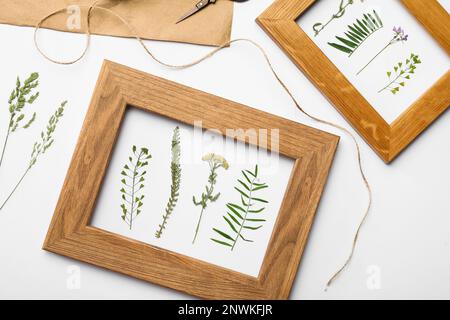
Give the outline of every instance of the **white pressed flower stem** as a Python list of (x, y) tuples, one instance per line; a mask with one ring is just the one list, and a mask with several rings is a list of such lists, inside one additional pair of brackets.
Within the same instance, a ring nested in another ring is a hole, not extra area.
[(381, 54), (391, 45), (392, 45), (392, 41), (390, 41), (382, 50), (367, 63), (357, 74), (358, 75), (368, 67), (377, 57)]

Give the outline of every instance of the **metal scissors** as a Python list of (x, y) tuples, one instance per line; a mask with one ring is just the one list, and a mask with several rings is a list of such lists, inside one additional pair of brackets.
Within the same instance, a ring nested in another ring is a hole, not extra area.
[[(177, 24), (183, 21), (197, 13), (206, 7), (211, 4), (214, 4), (218, 1), (216, 0), (200, 0), (195, 6), (195, 7), (190, 10), (183, 15), (176, 23)], [(245, 2), (249, 0), (232, 0), (230, 1), (239, 2)]]

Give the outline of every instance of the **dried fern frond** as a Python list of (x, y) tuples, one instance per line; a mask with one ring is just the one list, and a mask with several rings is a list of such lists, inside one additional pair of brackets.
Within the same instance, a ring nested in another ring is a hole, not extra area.
[(268, 188), (268, 184), (259, 182), (258, 173), (258, 166), (256, 165), (254, 171), (246, 170), (242, 172), (242, 179), (237, 179), (238, 185), (235, 189), (239, 194), (241, 202), (237, 203), (229, 203), (226, 205), (227, 209), (227, 214), (223, 216), (227, 226), (229, 227), (229, 231), (225, 232), (214, 227), (213, 230), (219, 237), (210, 239), (214, 242), (230, 248), (233, 251), (239, 239), (240, 239), (246, 242), (254, 242), (243, 235), (244, 231), (254, 231), (263, 227), (262, 223), (267, 220), (260, 218), (261, 213), (265, 210), (264, 204), (269, 202), (260, 197), (256, 197), (255, 194), (260, 190)]
[(347, 30), (342, 37), (336, 36), (338, 42), (334, 43), (329, 42), (328, 44), (336, 49), (349, 55), (349, 57), (353, 55), (362, 44), (372, 35), (377, 31), (383, 28), (383, 23), (381, 19), (375, 10), (373, 10), (373, 14), (369, 13), (363, 15), (363, 18), (357, 20), (353, 25), (349, 25)]

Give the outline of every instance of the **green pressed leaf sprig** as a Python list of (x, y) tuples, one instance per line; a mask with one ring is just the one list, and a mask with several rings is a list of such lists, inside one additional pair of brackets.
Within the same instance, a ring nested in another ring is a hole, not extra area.
[(0, 207), (0, 211), (3, 208), (22, 182), (31, 169), (35, 166), (39, 158), (43, 155), (50, 149), (54, 142), (54, 134), (58, 124), (60, 120), (63, 116), (68, 101), (64, 101), (57, 109), (54, 113), (50, 118), (46, 126), (45, 130), (42, 131), (40, 135), (40, 139), (34, 143), (30, 159), (27, 168), (22, 176), (9, 195)]
[(210, 173), (208, 179), (208, 183), (205, 187), (205, 192), (202, 192), (201, 199), (197, 200), (193, 195), (193, 201), (194, 205), (201, 207), (201, 210), (198, 222), (195, 231), (194, 237), (192, 243), (194, 244), (198, 235), (202, 219), (204, 212), (207, 207), (208, 203), (212, 203), (217, 201), (220, 197), (220, 193), (215, 194), (214, 189), (217, 182), (217, 170), (221, 168), (228, 170), (229, 166), (227, 161), (224, 157), (211, 153), (204, 156), (202, 160), (208, 163), (210, 169)]
[(267, 220), (260, 217), (265, 209), (264, 204), (268, 204), (268, 201), (257, 195), (262, 189), (268, 188), (268, 184), (259, 182), (258, 171), (258, 167), (256, 164), (254, 171), (246, 170), (242, 170), (242, 178), (237, 180), (238, 185), (234, 188), (239, 194), (240, 198), (240, 202), (236, 203), (229, 203), (226, 205), (227, 209), (227, 214), (222, 217), (230, 229), (226, 232), (216, 228), (212, 228), (216, 234), (216, 238), (211, 238), (215, 243), (234, 249), (238, 241), (242, 240), (246, 242), (254, 242), (242, 233), (249, 231), (254, 231), (260, 229), (263, 225), (261, 224)]
[(143, 200), (145, 196), (141, 194), (144, 187), (145, 177), (147, 173), (144, 169), (149, 165), (149, 161), (152, 157), (148, 148), (140, 148), (139, 151), (134, 144), (132, 147), (132, 155), (128, 157), (127, 163), (123, 166), (123, 170), (121, 172), (122, 179), (121, 180), (122, 187), (120, 190), (122, 202), (120, 206), (122, 210), (121, 219), (128, 225), (131, 231), (135, 219), (142, 212)]
[(333, 43), (331, 42), (327, 43), (334, 48), (347, 54), (350, 58), (367, 39), (377, 31), (383, 28), (383, 23), (380, 17), (377, 12), (373, 9), (373, 13), (368, 13), (364, 14), (362, 18), (357, 20), (353, 25), (348, 25), (348, 29), (342, 37), (336, 35), (337, 42)]
[(172, 155), (171, 166), (171, 188), (169, 200), (168, 200), (162, 222), (159, 227), (155, 235), (156, 238), (161, 238), (163, 232), (167, 225), (168, 220), (177, 204), (179, 195), (179, 191), (181, 183), (181, 171), (180, 158), (181, 154), (180, 135), (180, 131), (178, 126), (174, 130), (172, 139), (171, 148)]
[(32, 73), (22, 84), (19, 77), (17, 77), (15, 88), (12, 91), (8, 100), (9, 111), (10, 115), (8, 128), (5, 140), (3, 146), (0, 158), (0, 168), (3, 162), (4, 156), (10, 136), (10, 135), (20, 129), (26, 129), (30, 127), (36, 119), (36, 113), (33, 113), (27, 120), (25, 112), (28, 105), (32, 105), (39, 96), (39, 92), (33, 92), (38, 87), (39, 83), (38, 79), (40, 75), (37, 73)]
[(388, 89), (394, 95), (398, 93), (403, 86), (404, 88), (406, 84), (406, 80), (410, 80), (412, 76), (415, 72), (417, 65), (422, 63), (418, 55), (411, 53), (408, 59), (403, 62), (399, 62), (392, 71), (387, 72), (387, 76), (390, 82), (383, 88), (377, 92), (380, 93)]
[[(315, 36), (318, 36), (320, 32), (324, 30), (333, 20), (341, 18), (345, 13), (347, 8), (355, 2), (354, 0), (348, 0), (344, 2), (344, 0), (341, 0), (339, 6), (338, 11), (334, 14), (331, 17), (326, 23), (314, 23), (313, 28)], [(362, 3), (365, 0), (361, 0)]]

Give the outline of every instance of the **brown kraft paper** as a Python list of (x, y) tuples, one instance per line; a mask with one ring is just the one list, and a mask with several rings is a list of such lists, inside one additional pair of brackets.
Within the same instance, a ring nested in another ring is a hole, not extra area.
[[(127, 20), (141, 38), (146, 39), (172, 41), (205, 45), (218, 46), (230, 40), (233, 14), (233, 1), (220, 0), (204, 9), (186, 20), (178, 24), (174, 24), (182, 15), (195, 6), (198, 0), (103, 0), (96, 5), (112, 10)], [(86, 20), (88, 7), (95, 1), (93, 0), (0, 0), (0, 23), (21, 26), (30, 26), (34, 27), (46, 16), (56, 11), (64, 9), (61, 13), (51, 17), (42, 25), (43, 28), (80, 33), (86, 31)], [(128, 37), (132, 36), (129, 29), (113, 15), (101, 9), (93, 9), (91, 17), (91, 33), (95, 34)], [(79, 6), (81, 28), (75, 28), (68, 22), (75, 12), (73, 5)]]

